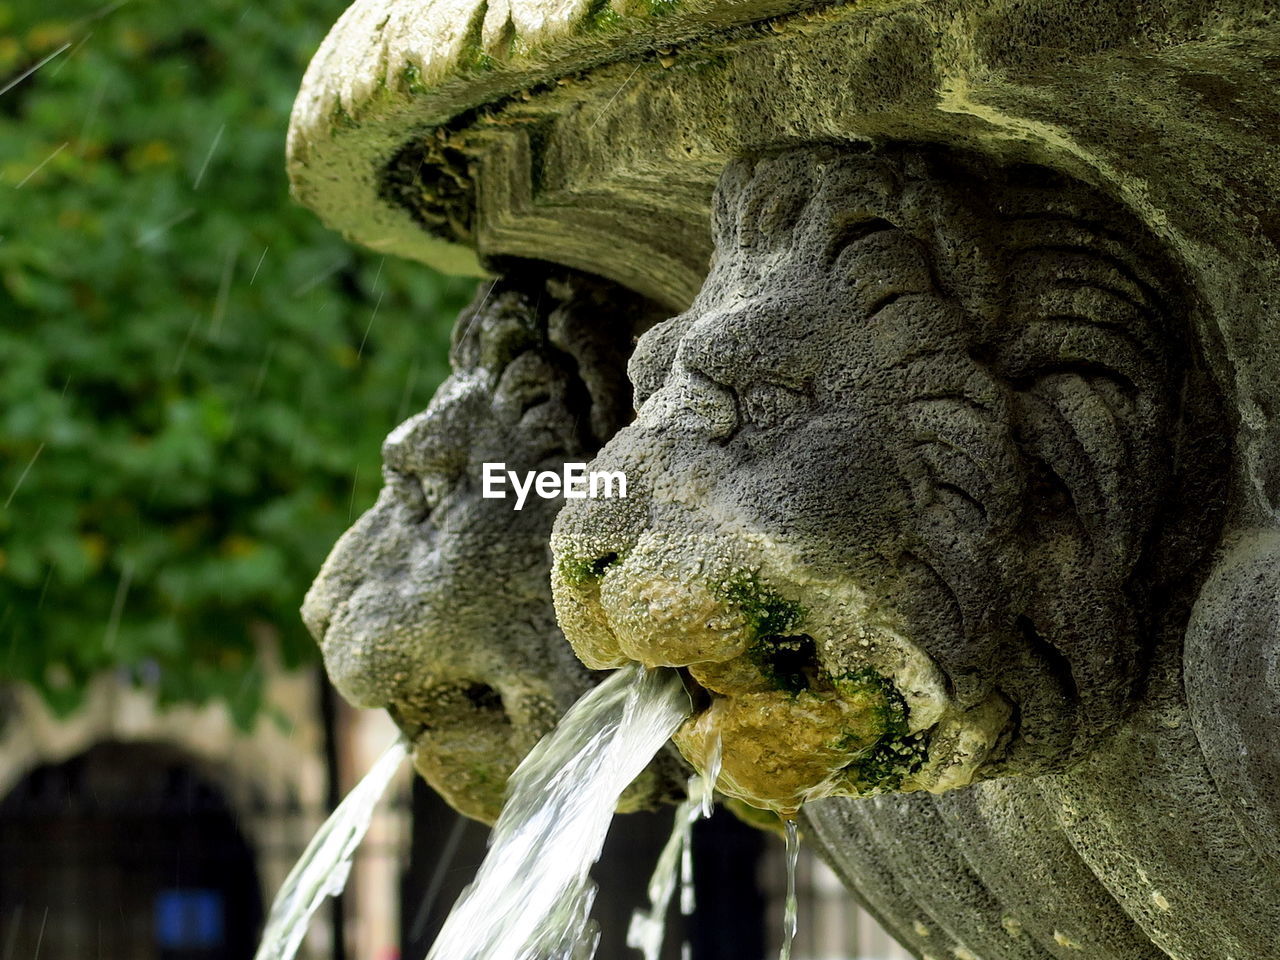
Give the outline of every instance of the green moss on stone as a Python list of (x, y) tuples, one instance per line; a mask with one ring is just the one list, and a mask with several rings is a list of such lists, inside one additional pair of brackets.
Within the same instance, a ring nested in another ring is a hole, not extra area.
[(566, 557), (560, 560), (558, 566), (561, 579), (569, 584), (577, 586), (594, 581), (598, 579), (593, 570), (593, 565), (591, 561), (586, 559), (573, 559)]
[(746, 654), (770, 683), (780, 690), (793, 694), (809, 689), (811, 682), (810, 671), (805, 669), (807, 664), (816, 662), (811, 638), (791, 635), (803, 620), (804, 610), (799, 604), (785, 599), (761, 583), (754, 573), (744, 571), (733, 575), (718, 585), (715, 591), (716, 597), (740, 612), (746, 619), (752, 640)]
[(680, 5), (679, 0), (645, 0), (644, 5), (649, 16), (659, 18), (673, 13)]
[(897, 738), (882, 737), (865, 757), (857, 760), (847, 768), (851, 779), (861, 792), (898, 790), (907, 776), (919, 770), (927, 757), (927, 751), (923, 733)]
[(335, 105), (330, 115), (330, 132), (331, 134), (343, 129), (355, 129), (358, 125), (355, 120), (342, 103), (338, 101)]
[(603, 31), (619, 25), (623, 17), (611, 6), (611, 0), (592, 0), (582, 23), (583, 29), (589, 31)]
[(732, 605), (746, 617), (755, 638), (784, 634), (796, 629), (803, 619), (804, 611), (799, 604), (785, 599), (762, 584), (752, 572), (742, 572), (732, 576), (718, 585), (715, 591), (716, 598)]
[(460, 49), (458, 59), (458, 69), (460, 73), (489, 71), (495, 67), (496, 63), (493, 57), (483, 51), (483, 25), (486, 6), (481, 5), (473, 16)]
[(617, 562), (619, 558), (617, 554), (609, 554), (603, 557), (591, 558), (565, 557), (558, 561), (558, 571), (561, 578), (568, 584), (577, 586), (597, 582), (602, 578), (607, 568)]
[(874, 697), (880, 700), (875, 720), (884, 732), (863, 756), (847, 767), (850, 778), (860, 790), (894, 790), (899, 788), (905, 777), (919, 769), (926, 757), (926, 745), (923, 733), (910, 734), (908, 724), (908, 708), (904, 699), (892, 681), (869, 667), (831, 678), (837, 690), (844, 696)]
[(400, 79), (405, 89), (414, 94), (423, 94), (428, 90), (422, 78), (422, 74), (419, 66), (411, 62), (405, 64), (400, 73)]

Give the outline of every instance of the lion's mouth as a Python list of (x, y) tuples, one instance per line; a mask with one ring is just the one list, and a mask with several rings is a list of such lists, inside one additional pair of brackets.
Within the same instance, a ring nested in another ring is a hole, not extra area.
[(757, 807), (789, 815), (809, 801), (832, 795), (863, 795), (899, 789), (927, 763), (930, 730), (911, 731), (905, 702), (891, 682), (869, 668), (833, 679), (816, 660), (813, 641), (804, 635), (764, 639), (771, 656), (748, 655), (743, 662), (693, 664), (680, 669), (694, 709), (673, 739), (686, 758), (703, 773), (713, 767), (719, 792)]
[(679, 667), (676, 671), (680, 677), (690, 698), (692, 709), (691, 717), (695, 717), (703, 713), (711, 707), (715, 695), (699, 684), (689, 671), (688, 667)]
[(886, 792), (943, 791), (973, 783), (1014, 734), (1015, 721), (1010, 704), (997, 692), (969, 709), (946, 703), (929, 725), (913, 724), (908, 703), (892, 679), (867, 666), (835, 677), (819, 668), (809, 670), (817, 680), (800, 689), (715, 690), (716, 674), (726, 668), (733, 675), (733, 664), (694, 664), (681, 670), (695, 709), (673, 738), (682, 755), (701, 772), (717, 767), (716, 789), (724, 795), (788, 817), (808, 802), (831, 796), (868, 796)]
[(698, 542), (647, 532), (627, 554), (609, 554), (609, 564), (589, 563), (590, 555), (559, 551), (552, 579), (560, 625), (580, 658), (594, 669), (609, 669), (631, 662), (679, 667), (695, 709), (673, 739), (687, 760), (700, 770), (720, 756), (719, 792), (754, 806), (784, 814), (826, 796), (864, 796), (893, 791), (942, 791), (973, 782), (1011, 736), (1013, 709), (999, 693), (960, 702), (935, 660), (916, 641), (886, 589), (864, 589), (857, 580), (837, 571), (822, 573), (778, 545), (762, 541), (746, 551), (747, 538)]

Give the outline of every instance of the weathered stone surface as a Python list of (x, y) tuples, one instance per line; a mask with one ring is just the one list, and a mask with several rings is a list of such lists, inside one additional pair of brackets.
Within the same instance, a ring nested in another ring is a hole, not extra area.
[[(423, 135), (468, 111), (535, 86), (553, 85), (583, 71), (635, 57), (651, 58), (654, 50), (804, 7), (805, 0), (562, 0), (383, 0), (354, 3), (337, 23), (311, 63), (295, 106), (288, 145), (295, 194), (338, 228), (376, 249), (425, 260), (450, 273), (480, 272), (475, 256), (466, 246), (422, 232), (422, 222), (388, 197), (386, 168), (414, 132)], [(455, 149), (441, 137), (430, 165), (446, 167)]]
[[(1153, 246), (1111, 203), (1038, 167), (985, 169), (960, 154), (908, 148), (875, 152), (803, 148), (739, 161), (723, 177), (713, 222), (717, 256), (692, 308), (646, 334), (631, 361), (640, 414), (601, 451), (595, 466), (627, 473), (631, 501), (575, 501), (557, 517), (553, 584), (568, 639), (593, 667), (632, 661), (680, 666), (721, 698), (774, 696), (801, 709), (797, 694), (844, 697), (840, 679), (869, 673), (890, 682), (908, 720), (892, 745), (907, 761), (882, 772), (893, 784), (939, 791), (991, 776), (1059, 771), (1092, 749), (1129, 709), (1155, 638), (1146, 628), (1155, 583), (1167, 584), (1191, 557), (1164, 557), (1164, 533), (1193, 523), (1213, 529), (1219, 487), (1178, 461), (1176, 451), (1219, 407), (1185, 342), (1186, 298)], [(856, 771), (834, 792), (863, 794), (882, 785)], [(795, 740), (775, 716), (779, 749)], [(778, 797), (743, 797), (770, 806)]]
[[(919, 768), (879, 783), (857, 778), (832, 790), (828, 773), (814, 774), (813, 794), (956, 789), (985, 777), (1034, 776), (985, 809), (998, 786), (973, 788), (971, 802), (921, 796), (813, 803), (809, 822), (846, 877), (866, 876), (868, 855), (893, 877), (866, 897), (923, 956), (1120, 956), (1257, 957), (1280, 935), (1280, 881), (1256, 832), (1241, 829), (1209, 772), (1182, 691), (1182, 633), (1222, 520), (1228, 452), (1219, 431), (1221, 400), (1188, 333), (1192, 300), (1176, 269), (1132, 218), (1096, 194), (1036, 168), (994, 168), (956, 154), (911, 148), (867, 154), (806, 147), (737, 162), (723, 176), (713, 226), (717, 250), (708, 279), (689, 310), (648, 333), (631, 361), (640, 415), (605, 446), (595, 466), (625, 471), (644, 504), (573, 503), (557, 517), (553, 585), (562, 607), (597, 611), (564, 623), (570, 640), (601, 656), (744, 674), (732, 667), (779, 633), (813, 640), (803, 665), (787, 650), (788, 678), (764, 710), (755, 682), (710, 687), (711, 705), (676, 742), (706, 742), (726, 701), (775, 732), (774, 757), (785, 758), (801, 738), (778, 717), (788, 699), (811, 731), (824, 729), (801, 699), (844, 673), (871, 668), (905, 697), (922, 752)], [(1186, 669), (1240, 673), (1254, 642), (1268, 650), (1275, 581), (1257, 544), (1215, 581), (1202, 601)], [(1247, 709), (1203, 697), (1218, 712), (1199, 726), (1218, 741), (1217, 767), (1251, 789), (1252, 809), (1266, 815), (1267, 747), (1243, 771), (1226, 769), (1247, 720), (1275, 703), (1255, 682)], [(761, 806), (783, 807), (802, 787), (771, 795), (767, 739), (754, 732), (745, 771), (725, 765), (728, 790)], [(1210, 611), (1262, 591), (1263, 600), (1244, 603), (1251, 641), (1240, 650), (1208, 632), (1241, 620)], [(674, 620), (661, 600), (675, 590), (720, 596), (721, 607)], [(1009, 882), (1008, 868), (1034, 838), (1058, 861), (1022, 873), (1030, 887)], [(999, 734), (975, 735), (972, 719), (1006, 702)], [(738, 624), (743, 642), (709, 642), (703, 622)], [(904, 682), (904, 661), (912, 679), (942, 675), (942, 686)], [(636, 602), (660, 606), (646, 618)], [(592, 569), (589, 582), (565, 572)]]
[(1201, 594), (1187, 631), (1183, 674), (1191, 723), (1224, 806), (1234, 818), (1242, 834), (1273, 871), (1280, 872), (1280, 739), (1274, 735), (1280, 698), (1280, 538), (1275, 530), (1251, 530), (1238, 533)]
[[(1280, 193), (1274, 91), (1280, 82), (1280, 39), (1271, 5), (1261, 0), (1080, 3), (1069, 0), (870, 0), (785, 11), (734, 3), (691, 6), (659, 4), (595, 31), (569, 16), (559, 33), (473, 69), (444, 50), (459, 50), (462, 16), (419, 0), (353, 5), (317, 55), (298, 99), (290, 134), (290, 169), (296, 195), (337, 228), (362, 243), (457, 271), (489, 258), (512, 255), (565, 264), (613, 279), (679, 311), (689, 304), (704, 278), (710, 250), (708, 216), (714, 183), (730, 159), (776, 143), (921, 141), (966, 146), (1003, 160), (1035, 162), (1098, 186), (1131, 208), (1190, 276), (1201, 305), (1195, 318), (1204, 348), (1241, 414), (1240, 443), (1251, 486), (1241, 503), (1254, 523), (1272, 524), (1280, 482), (1275, 476), (1276, 351), (1265, 334), (1271, 323), (1266, 292), (1280, 287), (1271, 198)], [(561, 42), (590, 52), (582, 60), (539, 53)], [(418, 60), (431, 60), (430, 81), (398, 80)]]
[[(719, 3), (466, 8), (458, 19), (429, 20), (445, 8), (419, 3), (358, 4), (326, 43), (295, 111), (290, 162), (296, 193), (337, 227), (373, 246), (460, 271), (523, 256), (604, 276), (678, 314), (641, 338), (630, 364), (638, 416), (606, 445), (595, 466), (628, 472), (630, 499), (572, 504), (556, 521), (553, 587), (560, 625), (590, 669), (636, 661), (680, 666), (706, 696), (678, 741), (697, 760), (725, 734), (725, 795), (781, 811), (804, 799), (807, 829), (852, 889), (918, 957), (1252, 960), (1272, 956), (1280, 939), (1280, 757), (1270, 736), (1280, 688), (1277, 646), (1280, 353), (1277, 348), (1280, 26), (1261, 0), (1074, 3), (1059, 0), (871, 0), (817, 6)], [(494, 741), (474, 716), (458, 716), (456, 755)], [(531, 534), (516, 566), (531, 583), (549, 569)], [(331, 656), (331, 666), (358, 697), (363, 675)], [(435, 780), (466, 795), (464, 762)], [(506, 532), (477, 520), (477, 540), (499, 545)], [(616, 362), (599, 367), (601, 388), (622, 386)], [(485, 596), (506, 597), (513, 581), (491, 575)], [(512, 654), (512, 674), (539, 672)]]

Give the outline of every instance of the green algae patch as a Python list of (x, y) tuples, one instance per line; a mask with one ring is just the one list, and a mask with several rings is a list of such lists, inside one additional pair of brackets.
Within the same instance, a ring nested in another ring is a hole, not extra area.
[(880, 700), (873, 718), (883, 732), (864, 755), (851, 763), (846, 769), (848, 778), (858, 793), (875, 792), (898, 789), (906, 777), (919, 770), (927, 756), (925, 735), (921, 733), (911, 734), (908, 725), (908, 706), (893, 682), (869, 667), (831, 678), (841, 697), (874, 698)]
[(731, 576), (717, 585), (713, 592), (717, 598), (735, 607), (746, 619), (754, 637), (786, 634), (799, 626), (805, 615), (804, 609), (796, 602), (787, 600), (761, 583), (753, 573), (743, 572)]
[(581, 586), (598, 583), (608, 567), (619, 561), (619, 555), (610, 553), (602, 557), (594, 558), (562, 557), (557, 564), (557, 570), (563, 582), (572, 586)]
[(338, 102), (334, 106), (330, 116), (330, 132), (335, 133), (341, 130), (352, 130), (358, 128), (358, 123), (342, 103)]
[(927, 743), (923, 732), (913, 735), (897, 737), (884, 736), (871, 749), (867, 756), (855, 761), (847, 767), (849, 781), (857, 794), (898, 790), (907, 777), (919, 771), (927, 758)]
[(642, 6), (648, 16), (658, 18), (670, 15), (676, 12), (681, 5), (679, 0), (643, 0)]
[(753, 572), (739, 572), (724, 580), (713, 589), (713, 595), (736, 611), (744, 618), (751, 641), (745, 655), (771, 686), (778, 690), (794, 694), (810, 689), (816, 679), (817, 667), (815, 646), (811, 637), (793, 633), (804, 619), (805, 611), (798, 603), (786, 599), (763, 584)]
[(612, 7), (611, 0), (592, 0), (586, 14), (581, 23), (581, 28), (585, 31), (604, 31), (617, 27), (622, 21), (622, 16)]
[(597, 572), (595, 563), (589, 559), (577, 559), (563, 558), (558, 565), (558, 571), (564, 583), (574, 586), (581, 586), (598, 582), (603, 571)]
[(420, 67), (412, 62), (407, 62), (400, 72), (400, 80), (404, 89), (415, 95), (421, 95), (428, 92), (428, 87), (423, 79)]

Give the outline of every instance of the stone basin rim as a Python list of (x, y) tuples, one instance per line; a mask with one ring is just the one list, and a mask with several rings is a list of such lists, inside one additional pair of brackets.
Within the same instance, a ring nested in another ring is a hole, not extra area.
[(473, 243), (459, 243), (432, 234), (402, 206), (386, 198), (383, 181), (388, 166), (403, 149), (459, 122), (465, 127), (475, 111), (498, 107), (537, 90), (569, 82), (589, 89), (600, 73), (622, 64), (654, 64), (680, 48), (723, 39), (745, 28), (784, 34), (824, 12), (851, 8), (903, 6), (903, 0), (660, 0), (565, 0), (555, 5), (534, 0), (357, 0), (336, 22), (310, 62), (293, 107), (287, 136), (286, 161), (293, 196), (349, 239), (373, 249), (417, 260), (450, 274), (490, 276)]

